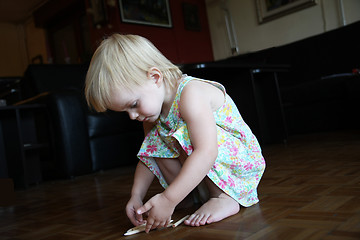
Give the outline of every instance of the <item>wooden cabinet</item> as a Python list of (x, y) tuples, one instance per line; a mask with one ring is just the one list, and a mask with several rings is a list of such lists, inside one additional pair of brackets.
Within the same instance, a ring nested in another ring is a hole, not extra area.
[[(12, 178), (14, 182), (15, 188), (25, 188), (32, 184), (36, 184), (42, 181), (41, 166), (41, 158), (45, 156), (48, 149), (48, 144), (43, 136), (44, 136), (43, 128), (39, 128), (39, 125), (48, 126), (42, 123), (39, 119), (46, 120), (46, 109), (44, 105), (38, 104), (30, 104), (32, 105), (10, 106), (0, 107), (0, 145), (0, 149), (2, 152), (0, 155), (0, 162), (4, 169), (7, 169), (7, 177)], [(6, 173), (1, 174), (6, 175)]]

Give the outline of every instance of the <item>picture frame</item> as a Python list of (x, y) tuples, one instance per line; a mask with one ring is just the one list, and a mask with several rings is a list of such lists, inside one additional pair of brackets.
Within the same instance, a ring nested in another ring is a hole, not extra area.
[(121, 18), (122, 22), (126, 23), (130, 23), (146, 25), (164, 27), (171, 28), (172, 26), (171, 15), (169, 3), (169, 0), (159, 0), (155, 1), (151, 0), (119, 0), (119, 5)]
[(100, 26), (106, 24), (108, 21), (107, 11), (106, 6), (103, 0), (91, 0), (89, 1), (92, 11), (92, 18), (94, 26)]
[(195, 4), (184, 2), (183, 1), (182, 6), (183, 13), (184, 25), (185, 29), (191, 31), (196, 31), (200, 32), (201, 30), (201, 25), (199, 15), (199, 10), (197, 5)]
[(267, 22), (286, 15), (306, 8), (316, 5), (316, 0), (256, 0), (256, 6), (258, 17), (259, 24)]

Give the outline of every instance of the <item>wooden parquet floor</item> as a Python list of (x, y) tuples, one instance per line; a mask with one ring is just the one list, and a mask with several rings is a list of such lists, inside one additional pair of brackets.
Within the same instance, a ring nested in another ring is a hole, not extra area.
[[(42, 183), (26, 190), (16, 191), (16, 203), (10, 207), (0, 207), (0, 239), (72, 240), (119, 239), (228, 239), (281, 239), (318, 239), (335, 240), (360, 239), (360, 131), (325, 133), (290, 137), (287, 144), (278, 144), (262, 147), (267, 163), (267, 168), (259, 187), (260, 203), (249, 208), (244, 208), (236, 215), (217, 223), (201, 227), (190, 227), (183, 225), (175, 228), (152, 231), (148, 234), (142, 233), (125, 237), (123, 232), (132, 227), (125, 214), (124, 209), (130, 193), (133, 169), (117, 169), (73, 179)], [(187, 214), (192, 213), (194, 209), (176, 210), (173, 220), (179, 219)], [(155, 181), (151, 188), (150, 195), (159, 192), (161, 188)]]

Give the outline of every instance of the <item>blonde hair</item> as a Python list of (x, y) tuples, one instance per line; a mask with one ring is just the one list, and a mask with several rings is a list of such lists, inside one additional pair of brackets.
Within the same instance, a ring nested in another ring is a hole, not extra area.
[(110, 96), (112, 89), (121, 88), (131, 89), (132, 87), (143, 84), (147, 79), (147, 74), (150, 68), (156, 67), (162, 72), (165, 84), (171, 88), (175, 87), (177, 80), (182, 77), (182, 73), (180, 69), (166, 58), (150, 41), (143, 37), (136, 35), (130, 35), (114, 34), (103, 41), (94, 53), (87, 73), (85, 85), (85, 95), (88, 105), (93, 107), (98, 112), (103, 112), (107, 110), (110, 104)]

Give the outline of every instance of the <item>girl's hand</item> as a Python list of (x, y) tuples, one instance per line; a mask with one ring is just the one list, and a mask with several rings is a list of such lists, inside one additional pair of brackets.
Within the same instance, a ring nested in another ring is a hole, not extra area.
[(173, 203), (162, 193), (154, 196), (141, 207), (137, 210), (137, 214), (141, 215), (142, 214), (146, 212), (148, 212), (149, 216), (148, 215), (145, 231), (147, 233), (152, 229), (154, 229), (160, 227), (165, 227), (169, 224), (171, 219), (171, 215), (173, 214), (176, 204)]
[(145, 222), (143, 218), (142, 214), (139, 214), (135, 211), (139, 208), (143, 206), (143, 203), (140, 197), (134, 196), (132, 196), (126, 206), (126, 213), (128, 217), (134, 226), (137, 226), (142, 224)]

